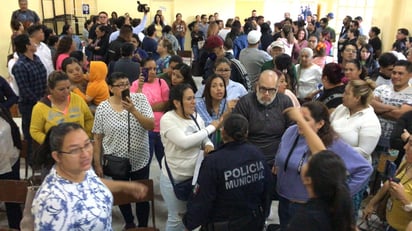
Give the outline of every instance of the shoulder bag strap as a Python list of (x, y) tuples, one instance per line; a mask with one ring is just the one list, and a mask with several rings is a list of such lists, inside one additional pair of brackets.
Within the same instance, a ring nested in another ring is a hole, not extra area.
[(128, 155), (130, 152), (130, 112), (128, 112)]
[(174, 186), (175, 184), (175, 182), (173, 178), (169, 167), (167, 163), (166, 156), (165, 154), (164, 156), (165, 164), (168, 175), (172, 185)]
[(301, 135), (297, 134), (297, 137), (296, 137), (292, 146), (291, 149), (290, 149), (286, 159), (284, 167), (284, 171), (286, 172), (288, 165), (291, 155), (293, 152), (296, 146), (300, 136)]
[(192, 119), (196, 124), (200, 132), (201, 129), (196, 119), (193, 115), (190, 115), (190, 116)]

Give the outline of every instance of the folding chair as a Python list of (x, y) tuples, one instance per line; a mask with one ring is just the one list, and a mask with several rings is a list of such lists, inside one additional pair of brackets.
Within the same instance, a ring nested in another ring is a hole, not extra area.
[[(19, 203), (24, 204), (26, 200), (26, 196), (27, 192), (28, 182), (24, 180), (0, 180), (0, 201), (2, 202), (15, 203)], [(11, 231), (15, 229), (11, 229), (4, 227), (0, 227), (0, 231)]]
[(145, 197), (141, 199), (137, 199), (132, 196), (129, 194), (122, 192), (117, 193), (113, 193), (114, 201), (114, 205), (120, 205), (133, 203), (150, 201), (151, 206), (151, 210), (152, 222), (153, 227), (141, 227), (129, 229), (126, 230), (129, 231), (158, 231), (160, 230), (156, 228), (155, 221), (155, 214), (154, 197), (153, 184), (153, 180), (149, 179), (145, 180), (137, 180), (136, 182), (146, 185), (148, 187), (148, 191), (146, 196)]

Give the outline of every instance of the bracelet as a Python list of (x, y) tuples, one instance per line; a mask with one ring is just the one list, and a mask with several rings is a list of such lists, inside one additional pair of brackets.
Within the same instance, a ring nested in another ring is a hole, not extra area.
[(411, 212), (412, 210), (412, 203), (410, 203), (408, 204), (403, 206), (404, 211), (407, 212)]

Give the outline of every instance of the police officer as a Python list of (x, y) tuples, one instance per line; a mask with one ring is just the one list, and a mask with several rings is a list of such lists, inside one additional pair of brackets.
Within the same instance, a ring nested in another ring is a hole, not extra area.
[(267, 166), (263, 153), (255, 146), (246, 142), (248, 130), (248, 122), (246, 118), (239, 114), (232, 114), (225, 120), (222, 132), (222, 137), (224, 144), (217, 150), (209, 154), (203, 161), (197, 182), (194, 188), (193, 196), (189, 201), (187, 205), (187, 212), (183, 218), (183, 222), (187, 229), (191, 230), (201, 226), (203, 231), (246, 231), (258, 231), (263, 230), (265, 219), (270, 208), (270, 198), (267, 197), (268, 193), (271, 174)]

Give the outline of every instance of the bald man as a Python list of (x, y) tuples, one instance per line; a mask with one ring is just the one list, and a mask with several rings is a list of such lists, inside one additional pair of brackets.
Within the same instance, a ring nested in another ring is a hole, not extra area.
[(278, 88), (278, 76), (273, 70), (265, 70), (260, 75), (255, 85), (255, 91), (248, 94), (241, 98), (235, 107), (233, 112), (241, 114), (247, 118), (249, 122), (248, 138), (249, 142), (259, 147), (265, 155), (266, 161), (271, 168), (282, 136), (287, 127), (292, 123), (283, 112), (286, 108), (294, 106), (288, 96), (277, 92)]

